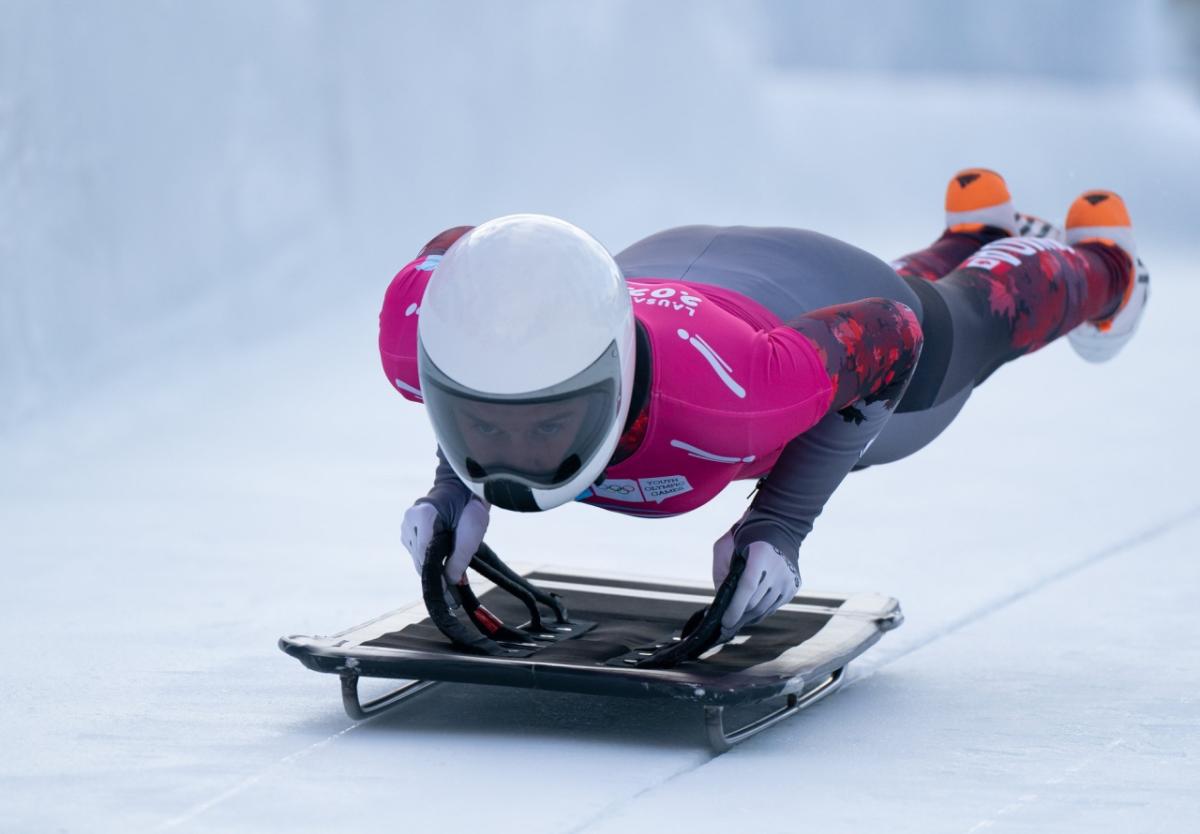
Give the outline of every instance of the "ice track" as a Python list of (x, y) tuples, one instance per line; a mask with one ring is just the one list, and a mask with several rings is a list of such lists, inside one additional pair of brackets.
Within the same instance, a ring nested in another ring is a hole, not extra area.
[[(1182, 378), (1184, 312), (1200, 299), (1177, 265), (1165, 262), (1147, 329), (1118, 361), (1093, 369), (1060, 344), (994, 376), (939, 443), (905, 462), (852, 475), (805, 546), (810, 586), (878, 588), (902, 599), (909, 622), (860, 660), (845, 692), (716, 760), (705, 750), (695, 714), (672, 705), (462, 686), (445, 686), (394, 714), (353, 727), (341, 712), (333, 679), (308, 673), (273, 647), (277, 634), (303, 629), (331, 631), (417, 593), (394, 539), (395, 504), (424, 481), (425, 459), (398, 466), (425, 434), (420, 411), (394, 403), (371, 367), (369, 326), (375, 300), (364, 298), (301, 333), (230, 360), (187, 368), (187, 385), (165, 386), (134, 378), (87, 409), (46, 421), (5, 443), (0, 522), (11, 578), (3, 587), (5, 716), (5, 830), (321, 831), (383, 827), (401, 818), (416, 831), (442, 824), (447, 813), (486, 813), (498, 830), (565, 831), (639, 830), (670, 823), (715, 831), (752, 813), (768, 831), (786, 829), (798, 815), (826, 830), (969, 831), (992, 825), (1073, 831), (1164, 826), (1195, 813), (1200, 672), (1194, 615), (1200, 507), (1190, 483), (1196, 454), (1172, 432), (1138, 431), (1159, 383), (1144, 367)], [(743, 496), (733, 489), (710, 512), (655, 524), (613, 520), (576, 507), (535, 519), (501, 517), (492, 538), (501, 553), (538, 552), (568, 563), (699, 577), (707, 569), (705, 548)], [(217, 419), (203, 404), (239, 390)], [(537, 794), (536, 814), (511, 798), (525, 789)], [(1171, 407), (1194, 414), (1196, 394), (1182, 393)], [(1036, 410), (1004, 407), (1044, 391)], [(286, 370), (297, 362), (307, 370), (303, 386)]]

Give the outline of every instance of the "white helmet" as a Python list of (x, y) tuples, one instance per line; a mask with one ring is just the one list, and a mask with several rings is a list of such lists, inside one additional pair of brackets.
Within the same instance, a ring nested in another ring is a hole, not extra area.
[(501, 217), (474, 228), (450, 247), (436, 268), (419, 307), (418, 363), (421, 392), (440, 448), (459, 478), (483, 499), (509, 510), (534, 511), (549, 509), (574, 499), (600, 476), (614, 452), (628, 414), (635, 367), (635, 322), (625, 281), (614, 259), (596, 240), (572, 224), (548, 216), (525, 214)]

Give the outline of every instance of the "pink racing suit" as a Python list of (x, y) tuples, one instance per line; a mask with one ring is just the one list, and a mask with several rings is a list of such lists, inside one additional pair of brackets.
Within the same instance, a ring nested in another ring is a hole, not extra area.
[[(864, 286), (844, 281), (839, 291), (857, 300), (813, 310), (788, 321), (747, 294), (709, 281), (629, 275), (627, 281), (639, 330), (639, 366), (632, 411), (617, 451), (602, 480), (576, 499), (612, 511), (647, 517), (669, 517), (701, 507), (736, 479), (766, 478), (787, 451), (791, 462), (772, 478), (738, 526), (738, 540), (766, 540), (794, 555), (827, 498), (881, 429), (905, 389), (921, 349), (921, 331), (913, 311), (898, 300), (860, 297)], [(394, 278), (386, 294), (380, 320), (380, 349), (385, 372), (394, 387), (409, 400), (421, 402), (417, 365), (417, 328), (421, 298), (442, 254), (465, 227), (441, 234)], [(429, 498), (452, 526), (470, 494), (443, 459)], [(877, 287), (905, 286), (889, 267), (858, 249), (814, 235), (840, 257), (862, 258)], [(684, 241), (697, 236), (693, 229), (681, 229)]]
[[(645, 413), (643, 439), (632, 456), (606, 469), (604, 482), (586, 491), (578, 500), (618, 512), (644, 516), (669, 516), (687, 512), (708, 502), (733, 480), (759, 477), (769, 471), (786, 444), (826, 415), (834, 390), (817, 347), (799, 331), (783, 326), (775, 315), (751, 300), (721, 288), (645, 278), (627, 282), (637, 321), (650, 344), (650, 388)], [(421, 403), (417, 366), (417, 326), (421, 296), (441, 256), (425, 255), (403, 268), (389, 287), (381, 317), (380, 351), (388, 378), (403, 397)]]
[(769, 471), (787, 443), (810, 428), (828, 412), (834, 390), (816, 345), (797, 331), (782, 325), (777, 317), (748, 298), (718, 287), (664, 280), (638, 279), (628, 281), (636, 318), (648, 340), (651, 358), (649, 400), (646, 405), (643, 438), (631, 456), (605, 469), (605, 479), (578, 499), (610, 510), (643, 516), (670, 516), (690, 511), (708, 502), (733, 480), (759, 477)]

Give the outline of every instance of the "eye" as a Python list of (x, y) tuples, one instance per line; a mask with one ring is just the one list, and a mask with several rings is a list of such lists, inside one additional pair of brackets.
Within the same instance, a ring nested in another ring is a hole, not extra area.
[(473, 430), (477, 433), (483, 436), (494, 436), (499, 433), (499, 429), (495, 425), (482, 421), (475, 421), (472, 426)]
[(538, 424), (535, 430), (537, 434), (542, 437), (550, 437), (556, 435), (562, 428), (564, 424), (560, 421), (550, 421)]

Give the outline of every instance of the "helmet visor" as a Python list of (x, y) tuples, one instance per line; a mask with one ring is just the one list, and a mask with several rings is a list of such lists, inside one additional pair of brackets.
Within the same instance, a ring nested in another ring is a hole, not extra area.
[(514, 480), (536, 488), (550, 488), (564, 485), (596, 456), (618, 417), (621, 370), (615, 340), (591, 366), (568, 380), (545, 389), (518, 395), (485, 394), (458, 384), (441, 372), (420, 346), (419, 369), (423, 397), (443, 452), (459, 475), (480, 484), (495, 478)]

